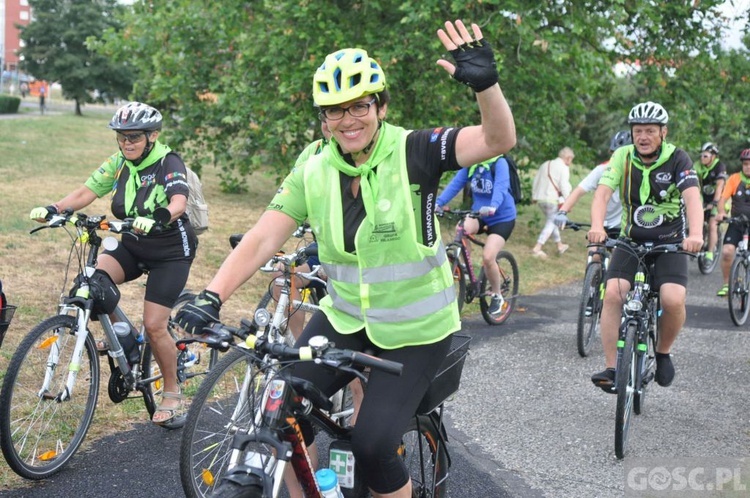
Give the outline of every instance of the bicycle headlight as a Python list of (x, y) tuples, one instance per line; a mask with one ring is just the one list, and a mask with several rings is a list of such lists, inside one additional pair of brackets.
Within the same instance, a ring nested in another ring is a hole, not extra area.
[(269, 311), (265, 308), (260, 308), (255, 311), (254, 316), (254, 321), (258, 328), (264, 328), (269, 324), (271, 320), (271, 316)]
[(639, 300), (630, 300), (626, 305), (626, 306), (628, 310), (633, 312), (637, 312), (641, 310), (643, 306), (643, 303)]

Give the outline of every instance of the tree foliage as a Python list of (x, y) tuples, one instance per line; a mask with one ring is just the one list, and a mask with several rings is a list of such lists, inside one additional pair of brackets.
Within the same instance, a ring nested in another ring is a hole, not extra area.
[[(246, 174), (264, 164), (286, 173), (301, 149), (311, 140), (318, 126), (311, 96), (312, 75), (327, 53), (344, 47), (361, 46), (382, 63), (392, 95), (388, 120), (408, 128), (473, 124), (480, 120), (472, 91), (452, 81), (434, 61), (447, 56), (435, 33), (445, 21), (459, 18), (478, 23), (497, 54), (501, 86), (515, 114), (519, 142), (513, 153), (521, 165), (534, 166), (566, 145), (574, 147), (578, 160), (590, 162), (605, 156), (611, 134), (625, 126), (626, 113), (634, 103), (649, 98), (662, 99), (677, 119), (694, 119), (709, 103), (682, 76), (698, 77), (698, 61), (711, 68), (724, 56), (716, 40), (724, 28), (717, 8), (721, 0), (663, 2), (656, 0), (555, 0), (547, 3), (524, 0), (374, 0), (353, 2), (340, 0), (225, 0), (207, 9), (200, 0), (162, 0), (158, 2), (138, 2), (122, 17), (126, 30), (109, 29), (98, 49), (114, 59), (127, 58), (140, 69), (133, 95), (165, 110), (169, 118), (170, 142), (186, 152), (194, 162), (212, 161), (221, 167), (223, 188), (241, 191)], [(612, 70), (616, 62), (639, 61), (642, 71), (631, 78), (617, 78)], [(675, 135), (692, 143), (697, 131), (684, 124)], [(710, 118), (705, 131), (721, 125)]]
[(61, 83), (64, 98), (75, 100), (77, 116), (81, 114), (81, 104), (104, 99), (107, 95), (110, 99), (126, 96), (132, 88), (131, 70), (127, 65), (114, 62), (104, 55), (90, 50), (87, 45), (87, 37), (98, 36), (107, 29), (117, 29), (121, 26), (116, 14), (122, 9), (116, 0), (28, 0), (35, 18), (26, 26), (18, 26), (24, 45), (18, 53), (23, 57), (22, 68), (36, 78)]

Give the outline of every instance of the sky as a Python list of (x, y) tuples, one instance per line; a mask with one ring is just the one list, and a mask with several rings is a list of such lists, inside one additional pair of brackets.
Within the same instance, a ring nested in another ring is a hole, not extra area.
[[(746, 22), (744, 21), (732, 23), (723, 42), (724, 47), (728, 49), (736, 49), (744, 47), (741, 40)], [(735, 0), (731, 1), (727, 1), (720, 7), (723, 13), (729, 17), (747, 10), (750, 5), (750, 0)]]

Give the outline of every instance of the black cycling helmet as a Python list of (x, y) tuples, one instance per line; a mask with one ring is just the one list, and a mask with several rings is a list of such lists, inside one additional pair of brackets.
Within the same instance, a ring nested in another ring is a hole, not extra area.
[(631, 134), (629, 130), (623, 130), (617, 132), (612, 138), (610, 144), (610, 151), (614, 151), (620, 147), (632, 144), (632, 139)]
[(745, 149), (741, 151), (740, 157), (741, 161), (748, 160), (750, 160), (750, 149)]
[(717, 146), (711, 142), (707, 142), (702, 145), (700, 152), (709, 152), (715, 155), (719, 155), (719, 150)]
[(138, 102), (131, 102), (119, 108), (111, 120), (108, 126), (111, 129), (117, 131), (154, 131), (161, 130), (163, 121), (161, 113), (156, 109), (146, 104)]

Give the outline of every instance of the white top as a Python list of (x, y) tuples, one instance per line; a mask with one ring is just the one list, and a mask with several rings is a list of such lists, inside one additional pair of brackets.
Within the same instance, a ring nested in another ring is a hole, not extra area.
[[(622, 206), (618, 189), (614, 191), (607, 205), (604, 224), (605, 228), (618, 228), (621, 226)], [(592, 192), (596, 189), (603, 174), (607, 167), (608, 161), (595, 167), (578, 185), (582, 189), (586, 192)]]
[(568, 197), (572, 189), (570, 182), (570, 172), (569, 168), (562, 159), (558, 158), (542, 163), (537, 173), (533, 183), (532, 192), (532, 200), (539, 202), (558, 203), (563, 201), (559, 197), (565, 198)]

